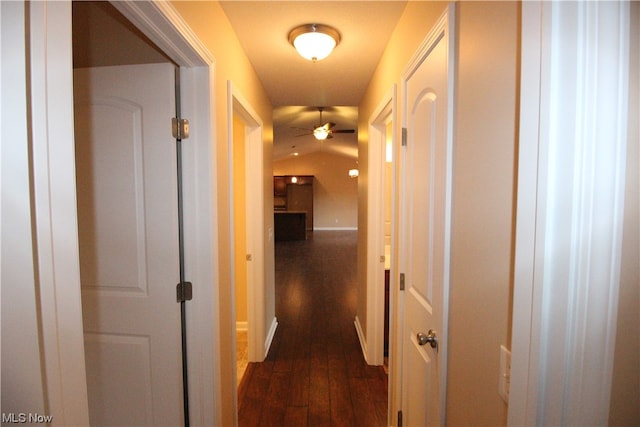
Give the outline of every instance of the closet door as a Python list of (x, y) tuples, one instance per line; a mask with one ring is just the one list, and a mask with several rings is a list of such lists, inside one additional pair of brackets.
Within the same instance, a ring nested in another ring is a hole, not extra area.
[(170, 63), (81, 69), (75, 70), (74, 79), (77, 187), (82, 300), (89, 407), (91, 425), (181, 426), (182, 422), (182, 377), (181, 364), (180, 305), (176, 303), (176, 284), (180, 281), (179, 270), (176, 143), (171, 134), (171, 118), (175, 113), (174, 66)]

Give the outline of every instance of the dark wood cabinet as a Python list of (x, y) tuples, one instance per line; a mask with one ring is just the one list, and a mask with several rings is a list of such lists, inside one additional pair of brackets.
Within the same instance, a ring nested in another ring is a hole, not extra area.
[(287, 211), (306, 212), (306, 231), (313, 231), (313, 186), (310, 184), (290, 184), (287, 188)]
[(277, 211), (274, 213), (274, 217), (275, 241), (301, 240), (306, 240), (306, 216), (305, 212)]
[(274, 196), (286, 197), (287, 193), (287, 186), (286, 177), (282, 176), (274, 176)]
[[(281, 212), (301, 212), (305, 213), (305, 223), (304, 227), (307, 232), (313, 232), (313, 186), (314, 176), (308, 175), (288, 175), (284, 176), (274, 176), (274, 210), (276, 213)], [(282, 217), (279, 221), (290, 221), (286, 217)], [(276, 226), (276, 235), (278, 231)], [(295, 235), (300, 235), (296, 232)]]

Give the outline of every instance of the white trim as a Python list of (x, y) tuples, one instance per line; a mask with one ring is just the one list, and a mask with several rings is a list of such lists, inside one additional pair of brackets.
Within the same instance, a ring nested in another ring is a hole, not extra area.
[(314, 227), (313, 231), (358, 231), (358, 227)]
[(265, 339), (264, 344), (264, 356), (262, 357), (266, 358), (267, 355), (274, 337), (278, 324), (277, 319), (274, 317), (272, 320), (271, 324)]
[(370, 117), (368, 125), (369, 129), (367, 212), (367, 271), (366, 275), (367, 327), (367, 350), (365, 359), (369, 365), (382, 365), (384, 361), (384, 300), (385, 274), (384, 270), (385, 258), (385, 232), (384, 228), (386, 149), (387, 124), (391, 122), (392, 126), (392, 145), (395, 152), (397, 127), (396, 112), (396, 88), (394, 84), (391, 89), (386, 93)]
[[(29, 135), (27, 74), (26, 21), (28, 3), (23, 2), (0, 2), (0, 37), (2, 41), (2, 60), (0, 64), (0, 97), (1, 123), (0, 130), (1, 210), (0, 253), (2, 316), (2, 409), (2, 413), (20, 413), (26, 408), (40, 414), (49, 414), (46, 399), (43, 364), (44, 356), (40, 350), (42, 324), (39, 312), (39, 295), (35, 280), (37, 263), (34, 258), (35, 236), (31, 212), (33, 198), (31, 192), (32, 179), (29, 154), (31, 141)], [(20, 325), (15, 328), (8, 325)]]
[[(217, 298), (218, 247), (217, 210), (217, 188), (215, 184), (216, 150), (209, 144), (215, 137), (216, 126), (214, 102), (215, 98), (214, 87), (215, 69), (213, 63), (209, 67), (181, 68), (182, 115), (190, 119), (191, 137), (182, 146), (185, 243), (185, 270), (189, 281), (194, 283), (194, 299), (187, 304), (189, 371), (190, 415), (191, 422), (195, 424), (208, 425), (218, 419), (221, 393), (219, 355), (221, 351), (217, 332), (219, 328), (219, 308)], [(199, 400), (190, 396), (200, 396)]]
[(45, 376), (45, 396), (50, 414), (58, 425), (85, 425), (89, 422), (81, 307), (75, 170), (71, 34), (71, 2), (35, 2), (29, 4), (31, 72), (31, 123), (32, 129), (35, 226), (36, 231), (38, 280), (40, 295)]
[(522, 43), (520, 97), (520, 136), (518, 148), (518, 175), (516, 235), (514, 267), (514, 286), (511, 348), (512, 354), (508, 414), (508, 424), (515, 427), (535, 424), (536, 410), (535, 402), (538, 379), (530, 367), (539, 365), (539, 352), (530, 350), (539, 349), (539, 332), (532, 329), (533, 307), (540, 307), (540, 294), (533, 294), (534, 263), (537, 205), (537, 192), (539, 120), (541, 73), (541, 26), (542, 2), (522, 2)]
[[(246, 253), (251, 255), (251, 261), (247, 262), (248, 356), (250, 362), (262, 362), (268, 350), (263, 347), (267, 341), (266, 337), (265, 306), (265, 287), (266, 279), (265, 275), (264, 226), (264, 191), (260, 191), (264, 188), (263, 138), (263, 124), (261, 118), (232, 82), (228, 80), (227, 87), (228, 127), (229, 131), (228, 149), (229, 153), (230, 208), (231, 229), (233, 229), (234, 208), (233, 151), (233, 116), (239, 117), (245, 123), (245, 186), (246, 208), (245, 212), (246, 224)], [(234, 249), (231, 253), (231, 266), (235, 265)], [(232, 289), (235, 289), (235, 274), (232, 274)], [(232, 238), (232, 247), (235, 245)]]
[(368, 358), (368, 353), (367, 355), (368, 347), (366, 337), (362, 329), (362, 326), (359, 318), (356, 314), (354, 324), (357, 334), (363, 355), (365, 360), (369, 359)]
[[(84, 360), (75, 203), (75, 159), (73, 147), (73, 96), (71, 60), (71, 2), (51, 1), (30, 3), (32, 20), (30, 39), (41, 48), (32, 45), (32, 81), (38, 86), (42, 76), (42, 89), (34, 86), (32, 104), (34, 111), (34, 174), (36, 178), (35, 207), (37, 214), (41, 282), (44, 350), (47, 369), (46, 389), (54, 422), (61, 425), (88, 425), (87, 393)], [(217, 284), (217, 220), (215, 174), (215, 151), (210, 151), (215, 133), (214, 60), (169, 3), (161, 2), (125, 0), (112, 3), (163, 49), (174, 53), (169, 55), (181, 66), (189, 67), (182, 73), (183, 95), (183, 111), (195, 118), (191, 124), (192, 138), (185, 146), (185, 215), (186, 271), (198, 297), (189, 303), (188, 318), (191, 421), (203, 425), (220, 425), (221, 401), (218, 330)], [(42, 135), (43, 145), (38, 145), (37, 135)], [(214, 288), (207, 292), (200, 292), (209, 285)]]
[[(229, 79), (227, 83), (228, 175), (229, 189), (229, 226), (231, 231), (229, 264), (230, 278), (231, 309), (234, 320), (236, 311), (235, 236), (235, 211), (234, 148), (234, 116), (240, 117), (245, 126), (245, 205), (246, 251), (252, 260), (246, 263), (247, 315), (248, 362), (262, 362), (268, 350), (263, 348), (267, 340), (265, 336), (265, 288), (266, 284), (264, 238), (264, 178), (263, 147), (263, 122), (251, 105)], [(237, 367), (235, 363), (231, 366), (233, 382), (233, 411), (235, 423), (237, 424)], [(232, 361), (236, 356), (236, 335), (234, 332), (231, 337), (232, 344), (230, 349)], [(261, 189), (255, 193), (254, 189)]]
[[(620, 272), (627, 136), (629, 49), (629, 2), (544, 3), (523, 3), (523, 56), (521, 124), (513, 320), (511, 392), (508, 421), (510, 425), (607, 425), (608, 418)], [(527, 90), (530, 85), (540, 90)]]
[(170, 2), (157, 1), (121, 0), (111, 0), (110, 3), (128, 19), (163, 51), (168, 56), (180, 66), (188, 68), (214, 64), (215, 58), (188, 25)]

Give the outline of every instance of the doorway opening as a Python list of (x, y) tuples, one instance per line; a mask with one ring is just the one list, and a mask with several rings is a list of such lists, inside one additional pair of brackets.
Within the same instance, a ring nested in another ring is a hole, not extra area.
[[(196, 51), (174, 27), (179, 23), (166, 18), (167, 8), (150, 6), (140, 1), (135, 8), (127, 1), (112, 4), (105, 2), (76, 2), (72, 3), (73, 57), (75, 72), (76, 158), (80, 252), (85, 353), (91, 419), (118, 419), (133, 422), (130, 414), (135, 414), (140, 424), (155, 424), (161, 419), (179, 424), (189, 416), (182, 407), (182, 357), (179, 343), (180, 307), (176, 300), (176, 284), (180, 281), (178, 252), (176, 142), (171, 133), (171, 118), (175, 116), (176, 63), (168, 55), (195, 68), (186, 68), (179, 81), (186, 87), (209, 88), (212, 76), (207, 65), (213, 61), (207, 51)], [(211, 242), (193, 237), (208, 229), (215, 216), (210, 214), (210, 183), (201, 180), (208, 170), (208, 129), (204, 126), (206, 111), (194, 107), (196, 99), (199, 107), (211, 100), (188, 91), (186, 107), (194, 119), (196, 135), (182, 151), (188, 167), (182, 178), (185, 183), (186, 224), (185, 243), (191, 253), (186, 262), (190, 277), (196, 283), (212, 283), (213, 267), (202, 262), (203, 258), (210, 260)], [(187, 370), (209, 380), (205, 385), (199, 378), (191, 388), (193, 405), (189, 411), (205, 419), (213, 419), (213, 366), (201, 364), (202, 357), (211, 359), (212, 313), (216, 310), (209, 295), (200, 292), (187, 316), (187, 331), (197, 339), (188, 346), (194, 357)], [(166, 387), (150, 387), (154, 369), (144, 369), (146, 365), (172, 367), (162, 377), (173, 384)], [(122, 398), (122, 381), (128, 378), (135, 382), (134, 398)], [(162, 331), (162, 339), (150, 339), (154, 332), (126, 330), (143, 324)], [(133, 24), (134, 20), (153, 37), (162, 32), (164, 37), (156, 38), (164, 48), (158, 48)], [(159, 20), (172, 23), (161, 30), (144, 26)], [(147, 118), (157, 115), (161, 123), (147, 124)], [(147, 100), (132, 100), (146, 92)], [(170, 389), (176, 396), (168, 397), (163, 388)], [(104, 322), (115, 324), (105, 329)], [(196, 190), (194, 182), (203, 182)], [(101, 376), (109, 381), (95, 381)]]
[[(183, 383), (180, 306), (176, 305), (174, 287), (180, 280), (178, 184), (175, 142), (165, 125), (176, 113), (175, 65), (108, 3), (83, 3), (73, 3), (75, 134), (80, 265), (86, 368), (90, 419), (96, 424), (130, 422), (147, 425), (161, 419), (180, 424), (185, 417), (186, 393), (181, 393)], [(114, 49), (102, 49), (107, 43)]]
[[(357, 248), (359, 236), (357, 228), (357, 207), (358, 179), (349, 175), (349, 170), (357, 167), (357, 156), (336, 155), (319, 150), (318, 152), (287, 156), (273, 162), (274, 184), (276, 313), (279, 326), (267, 359), (261, 364), (250, 364), (238, 396), (239, 425), (247, 425), (253, 422), (278, 424), (285, 420), (337, 421), (348, 424), (364, 418), (367, 425), (387, 425), (387, 377), (382, 368), (370, 366), (365, 361), (354, 325), (358, 297), (357, 280)], [(304, 189), (313, 195), (313, 227), (306, 225), (310, 215), (297, 198)], [(337, 199), (345, 204), (338, 208), (330, 204)]]
[(233, 367), (236, 391), (235, 401), (237, 406), (237, 389), (241, 382), (246, 368), (249, 362), (260, 362), (264, 360), (277, 326), (275, 318), (267, 320), (266, 299), (265, 243), (263, 131), (262, 121), (259, 116), (233, 83), (229, 82), (227, 88), (228, 92), (230, 173), (231, 191), (230, 215), (232, 225), (233, 267), (231, 288), (235, 326), (232, 335), (234, 359), (236, 362)]
[(395, 183), (394, 157), (396, 128), (395, 112), (396, 108), (396, 90), (395, 85), (384, 97), (370, 118), (369, 133), (370, 137), (368, 158), (369, 162), (368, 212), (367, 269), (367, 329), (369, 333), (365, 351), (370, 364), (384, 365), (387, 372), (389, 367), (390, 341), (390, 321), (393, 317), (394, 294), (390, 288), (396, 267), (391, 255), (396, 253), (393, 247), (395, 233), (393, 229), (395, 214), (393, 202)]
[(233, 219), (234, 249), (235, 320), (237, 376), (236, 385), (240, 384), (249, 360), (248, 353), (248, 312), (247, 289), (247, 265), (249, 261), (247, 257), (247, 238), (246, 177), (246, 156), (245, 125), (241, 118), (233, 114), (233, 189), (233, 203), (234, 215)]

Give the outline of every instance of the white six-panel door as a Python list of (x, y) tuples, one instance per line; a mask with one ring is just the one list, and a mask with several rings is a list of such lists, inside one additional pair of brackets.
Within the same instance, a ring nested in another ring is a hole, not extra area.
[(182, 391), (179, 305), (176, 301), (176, 285), (179, 280), (176, 156), (170, 123), (175, 113), (174, 67), (171, 63), (82, 69), (74, 71), (74, 84), (78, 211), (83, 315), (90, 416), (91, 425), (165, 425), (178, 426), (182, 424)]
[(401, 160), (402, 192), (400, 247), (400, 271), (405, 276), (404, 307), (402, 314), (402, 404), (403, 426), (439, 426), (443, 421), (444, 375), (446, 360), (446, 299), (449, 276), (449, 251), (451, 164), (450, 103), (452, 99), (449, 86), (449, 36), (448, 21), (446, 13), (436, 25), (412, 61), (405, 74), (403, 85), (404, 121), (407, 131), (407, 143)]

